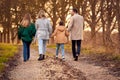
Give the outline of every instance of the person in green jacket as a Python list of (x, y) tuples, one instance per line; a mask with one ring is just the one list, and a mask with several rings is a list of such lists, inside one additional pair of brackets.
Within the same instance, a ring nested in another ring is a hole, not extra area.
[(36, 33), (35, 24), (31, 22), (31, 16), (28, 12), (27, 15), (26, 13), (22, 20), (20, 26), (19, 24), (18, 33), (18, 39), (20, 40), (21, 39), (23, 43), (23, 55), (24, 61), (25, 63), (28, 59), (29, 61), (30, 55), (30, 45), (32, 41), (34, 36), (35, 36)]

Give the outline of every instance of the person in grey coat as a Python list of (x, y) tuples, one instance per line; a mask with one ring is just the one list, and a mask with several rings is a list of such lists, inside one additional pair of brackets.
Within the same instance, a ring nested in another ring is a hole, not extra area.
[[(74, 59), (76, 62), (78, 59), (78, 55), (80, 54), (81, 46), (81, 42), (83, 39), (83, 32), (84, 20), (83, 16), (79, 15), (77, 9), (75, 9), (75, 8), (71, 10), (71, 14), (72, 16), (70, 20), (70, 22), (68, 26), (68, 30), (71, 34), (72, 46), (72, 51)], [(76, 47), (77, 45), (77, 49)]]
[(35, 23), (36, 28), (37, 32), (36, 31), (36, 36), (38, 40), (39, 56), (38, 60), (44, 60), (45, 58), (46, 47), (46, 43), (49, 39), (51, 34), (52, 34), (52, 27), (49, 20), (46, 18), (45, 13), (43, 10), (40, 10), (38, 14), (38, 18)]

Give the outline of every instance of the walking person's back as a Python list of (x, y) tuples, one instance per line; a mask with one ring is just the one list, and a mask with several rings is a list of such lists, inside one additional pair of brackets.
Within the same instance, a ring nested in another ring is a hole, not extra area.
[[(72, 9), (71, 14), (72, 16), (70, 22), (68, 26), (68, 31), (71, 32), (72, 48), (72, 51), (74, 60), (77, 61), (78, 59), (79, 53), (80, 55), (81, 46), (81, 42), (83, 39), (83, 26), (84, 20), (82, 16), (78, 14), (78, 13), (77, 9)], [(77, 45), (77, 49), (76, 47)]]
[(39, 10), (41, 11), (38, 13), (38, 18), (35, 23), (36, 29), (37, 30), (36, 35), (38, 40), (38, 44), (39, 52), (40, 56), (39, 56), (38, 60), (44, 60), (45, 58), (46, 48), (46, 44), (49, 39), (50, 35), (52, 32), (52, 27), (49, 20), (46, 18), (45, 13), (43, 10)]
[(24, 62), (28, 61), (30, 57), (30, 45), (32, 41), (34, 36), (35, 36), (36, 31), (35, 26), (35, 24), (31, 22), (31, 16), (28, 12), (28, 14), (24, 14), (26, 15), (24, 16), (22, 21), (21, 22), (21, 23), (18, 29), (18, 39), (20, 40), (21, 39), (23, 43), (23, 54)]
[(50, 23), (48, 19), (46, 18), (40, 18), (36, 20), (36, 24), (37, 32), (37, 38), (42, 38), (40, 39), (48, 40), (50, 35), (52, 32)]
[(69, 26), (73, 25), (72, 26), (71, 28), (70, 26), (68, 30), (71, 30), (71, 40), (83, 40), (83, 20), (84, 22), (83, 16), (82, 16), (78, 14), (74, 14), (71, 18), (73, 22), (69, 24)]
[(66, 38), (70, 35), (69, 34), (62, 21), (58, 24), (60, 25), (57, 27), (52, 35), (53, 38), (55, 36), (54, 40), (56, 44), (56, 58), (58, 58), (59, 48), (61, 47), (62, 58), (64, 61), (65, 57), (64, 54), (65, 56), (64, 45), (64, 44), (68, 42), (68, 38)]
[(57, 27), (55, 32), (54, 32), (52, 36), (54, 35), (55, 37), (54, 41), (55, 39), (55, 43), (59, 43), (59, 44), (63, 43), (67, 43), (68, 42), (67, 35), (68, 37), (68, 32), (66, 32), (66, 28), (64, 26), (61, 26)]

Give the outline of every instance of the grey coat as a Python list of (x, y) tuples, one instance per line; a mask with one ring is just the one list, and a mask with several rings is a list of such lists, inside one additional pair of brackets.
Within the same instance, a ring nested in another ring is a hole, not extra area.
[(49, 20), (46, 18), (40, 18), (42, 19), (37, 19), (35, 23), (36, 29), (37, 30), (36, 32), (36, 36), (39, 40), (39, 38), (42, 39), (48, 40), (50, 36), (52, 33), (52, 27)]
[(71, 33), (71, 40), (83, 40), (83, 25), (84, 21), (83, 16), (76, 14), (74, 14), (71, 18), (70, 22), (68, 26), (68, 31), (72, 32)]

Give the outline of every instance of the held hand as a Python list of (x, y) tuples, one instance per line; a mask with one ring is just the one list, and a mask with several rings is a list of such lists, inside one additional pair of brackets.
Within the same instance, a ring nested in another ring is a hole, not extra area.
[(50, 35), (50, 38), (52, 38), (52, 35)]
[(50, 38), (53, 38), (55, 36), (52, 34), (51, 33)]
[(52, 36), (49, 37), (52, 38)]

